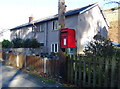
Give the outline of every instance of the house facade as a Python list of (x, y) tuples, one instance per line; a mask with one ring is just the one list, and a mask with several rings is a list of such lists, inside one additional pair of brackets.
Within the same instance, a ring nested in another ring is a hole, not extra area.
[[(82, 53), (85, 46), (87, 42), (90, 42), (94, 36), (94, 35), (99, 34), (104, 37), (107, 37), (108, 25), (108, 24), (105, 18), (103, 13), (98, 4), (93, 4), (80, 8), (68, 11), (65, 14), (65, 28), (68, 28), (75, 29), (76, 33), (76, 41), (77, 47), (74, 49), (76, 49), (78, 54)], [(42, 45), (45, 51), (43, 52), (49, 53), (54, 52), (58, 52), (59, 35), (58, 24), (58, 15), (56, 15), (36, 21), (27, 23), (16, 27), (11, 29), (10, 29), (12, 33), (11, 35), (11, 39), (13, 39), (17, 37), (24, 39), (31, 38), (36, 38)], [(70, 51), (75, 50), (73, 49), (68, 49), (70, 53)]]

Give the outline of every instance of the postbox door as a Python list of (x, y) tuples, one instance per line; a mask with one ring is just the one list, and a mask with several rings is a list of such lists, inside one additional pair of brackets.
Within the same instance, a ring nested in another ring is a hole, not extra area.
[(68, 29), (68, 48), (75, 48), (76, 46), (76, 37), (75, 30), (73, 29)]

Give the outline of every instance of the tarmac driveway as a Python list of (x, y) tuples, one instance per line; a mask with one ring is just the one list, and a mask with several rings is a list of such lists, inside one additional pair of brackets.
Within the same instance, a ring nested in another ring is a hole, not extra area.
[(51, 89), (49, 88), (54, 89), (54, 88), (57, 89), (63, 89), (63, 86), (61, 84), (57, 83), (47, 83), (43, 82), (40, 78), (36, 77), (35, 75), (29, 74), (20, 70), (21, 69), (12, 68), (14, 67), (2, 65), (2, 63), (0, 63), (0, 75), (3, 75), (1, 76), (0, 77), (0, 81), (2, 84), (0, 85), (3, 89), (7, 87), (18, 87), (16, 88), (20, 87), (24, 88), (26, 87), (33, 88), (31, 87), (42, 89)]

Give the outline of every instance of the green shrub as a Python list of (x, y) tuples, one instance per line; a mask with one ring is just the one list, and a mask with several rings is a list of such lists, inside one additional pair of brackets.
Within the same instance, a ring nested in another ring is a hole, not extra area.
[(40, 43), (35, 39), (31, 39), (30, 44), (30, 48), (39, 48), (40, 47)]
[(12, 40), (13, 46), (15, 48), (39, 48), (40, 47), (40, 43), (35, 39), (28, 39), (24, 40), (20, 38), (16, 38)]
[(120, 58), (120, 47), (116, 47), (114, 48), (115, 54), (114, 55)]
[(12, 40), (13, 46), (15, 48), (22, 48), (23, 46), (23, 40), (20, 38), (16, 38)]
[(40, 47), (40, 43), (35, 39), (27, 39), (25, 40), (24, 41), (24, 48), (39, 48)]
[(31, 40), (30, 39), (26, 39), (27, 40), (24, 40), (23, 44), (25, 49), (26, 48), (30, 48), (31, 47), (30, 43), (31, 45)]
[(114, 47), (111, 42), (111, 41), (104, 38), (98, 35), (95, 35), (94, 38), (94, 40), (89, 43), (85, 48), (85, 51), (84, 51), (86, 55), (99, 56), (104, 57), (109, 56), (113, 56), (115, 51), (114, 52)]
[(3, 40), (2, 43), (2, 48), (12, 48), (12, 43), (8, 40)]

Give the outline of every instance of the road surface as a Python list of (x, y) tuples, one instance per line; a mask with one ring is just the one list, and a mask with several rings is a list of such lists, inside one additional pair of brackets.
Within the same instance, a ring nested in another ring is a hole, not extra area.
[(27, 72), (22, 71), (19, 69), (14, 68), (10, 66), (2, 65), (1, 61), (0, 64), (0, 76), (1, 74), (0, 79), (0, 83), (2, 83), (0, 86), (1, 87), (4, 89), (6, 87), (18, 87), (16, 88), (20, 87), (24, 88), (22, 87), (30, 87), (28, 88), (33, 87), (37, 88), (41, 89), (39, 88), (44, 89), (51, 89), (49, 88), (53, 89), (51, 88), (55, 89), (53, 88), (58, 89), (63, 89), (63, 86), (59, 83), (46, 83), (44, 82), (39, 78), (34, 75), (26, 73)]

